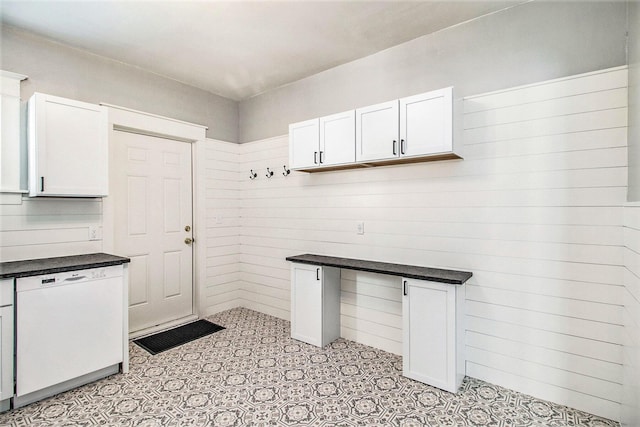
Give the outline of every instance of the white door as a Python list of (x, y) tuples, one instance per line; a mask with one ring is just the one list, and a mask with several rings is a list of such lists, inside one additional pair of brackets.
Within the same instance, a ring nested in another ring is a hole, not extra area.
[(289, 126), (289, 153), (290, 165), (293, 169), (314, 167), (319, 164), (319, 119), (313, 119), (307, 121), (291, 124)]
[(322, 166), (337, 165), (351, 163), (355, 163), (355, 110), (345, 112), (320, 118), (320, 152), (319, 161)]
[(190, 316), (193, 312), (192, 244), (187, 239), (192, 239), (192, 201), (191, 144), (162, 138), (114, 130), (113, 150), (115, 163), (112, 196), (114, 200), (114, 251), (131, 259), (129, 270), (129, 331), (133, 332)]
[(399, 153), (399, 131), (398, 100), (361, 108), (356, 110), (356, 161), (361, 161), (391, 159), (398, 157)]
[(452, 88), (444, 89), (400, 99), (400, 122), (401, 156), (416, 156), (448, 152), (452, 152)]

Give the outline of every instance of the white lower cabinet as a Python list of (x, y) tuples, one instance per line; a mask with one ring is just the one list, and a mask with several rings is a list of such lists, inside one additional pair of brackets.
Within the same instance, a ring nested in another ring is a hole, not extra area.
[(340, 336), (340, 269), (336, 268), (295, 263), (291, 264), (291, 337), (316, 346), (323, 347), (336, 339)]
[(464, 347), (463, 306), (465, 285), (456, 285), (420, 280), (403, 278), (403, 375), (421, 382), (455, 393), (461, 384), (465, 374), (464, 363)]
[(9, 279), (1, 279), (0, 282), (0, 411), (8, 410), (10, 406), (10, 400), (13, 396), (14, 392), (14, 365), (13, 367), (14, 353), (14, 278)]

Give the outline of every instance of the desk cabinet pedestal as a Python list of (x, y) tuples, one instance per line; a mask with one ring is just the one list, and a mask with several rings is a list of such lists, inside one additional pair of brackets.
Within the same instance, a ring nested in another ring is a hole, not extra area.
[(465, 372), (464, 368), (462, 310), (464, 294), (464, 285), (457, 286), (441, 283), (403, 278), (403, 375), (427, 384), (455, 393), (461, 384)]
[(291, 334), (292, 338), (317, 346), (323, 347), (336, 339), (340, 336), (340, 269), (336, 268), (292, 263), (291, 271)]

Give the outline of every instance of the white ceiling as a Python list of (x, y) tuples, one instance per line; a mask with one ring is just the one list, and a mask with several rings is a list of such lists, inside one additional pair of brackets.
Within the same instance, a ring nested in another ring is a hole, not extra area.
[(421, 36), (522, 2), (522, 0), (470, 1), (170, 1), (128, 1), (124, 0), (76, 1), (51, 0), (47, 1), (0, 0), (2, 22), (93, 53), (129, 64), (235, 100), (241, 100)]

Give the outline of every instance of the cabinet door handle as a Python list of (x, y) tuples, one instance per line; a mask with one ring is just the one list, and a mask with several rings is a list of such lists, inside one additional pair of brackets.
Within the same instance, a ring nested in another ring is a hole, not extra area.
[(401, 154), (405, 155), (405, 141), (406, 140), (402, 139), (400, 141), (400, 150)]
[(395, 140), (393, 140), (393, 155), (397, 155), (397, 141)]
[(40, 180), (41, 186), (41, 192), (44, 192), (44, 178), (42, 175)]
[(318, 152), (316, 151), (314, 151), (314, 164), (318, 164), (317, 157)]
[(319, 163), (322, 164), (323, 162), (323, 151), (320, 151), (319, 154)]
[(320, 279), (319, 274), (319, 270), (321, 269), (317, 268), (316, 270), (317, 276), (316, 274), (317, 278), (317, 281), (321, 280)]
[(407, 294), (407, 282), (405, 279), (403, 282), (403, 295), (406, 296)]

